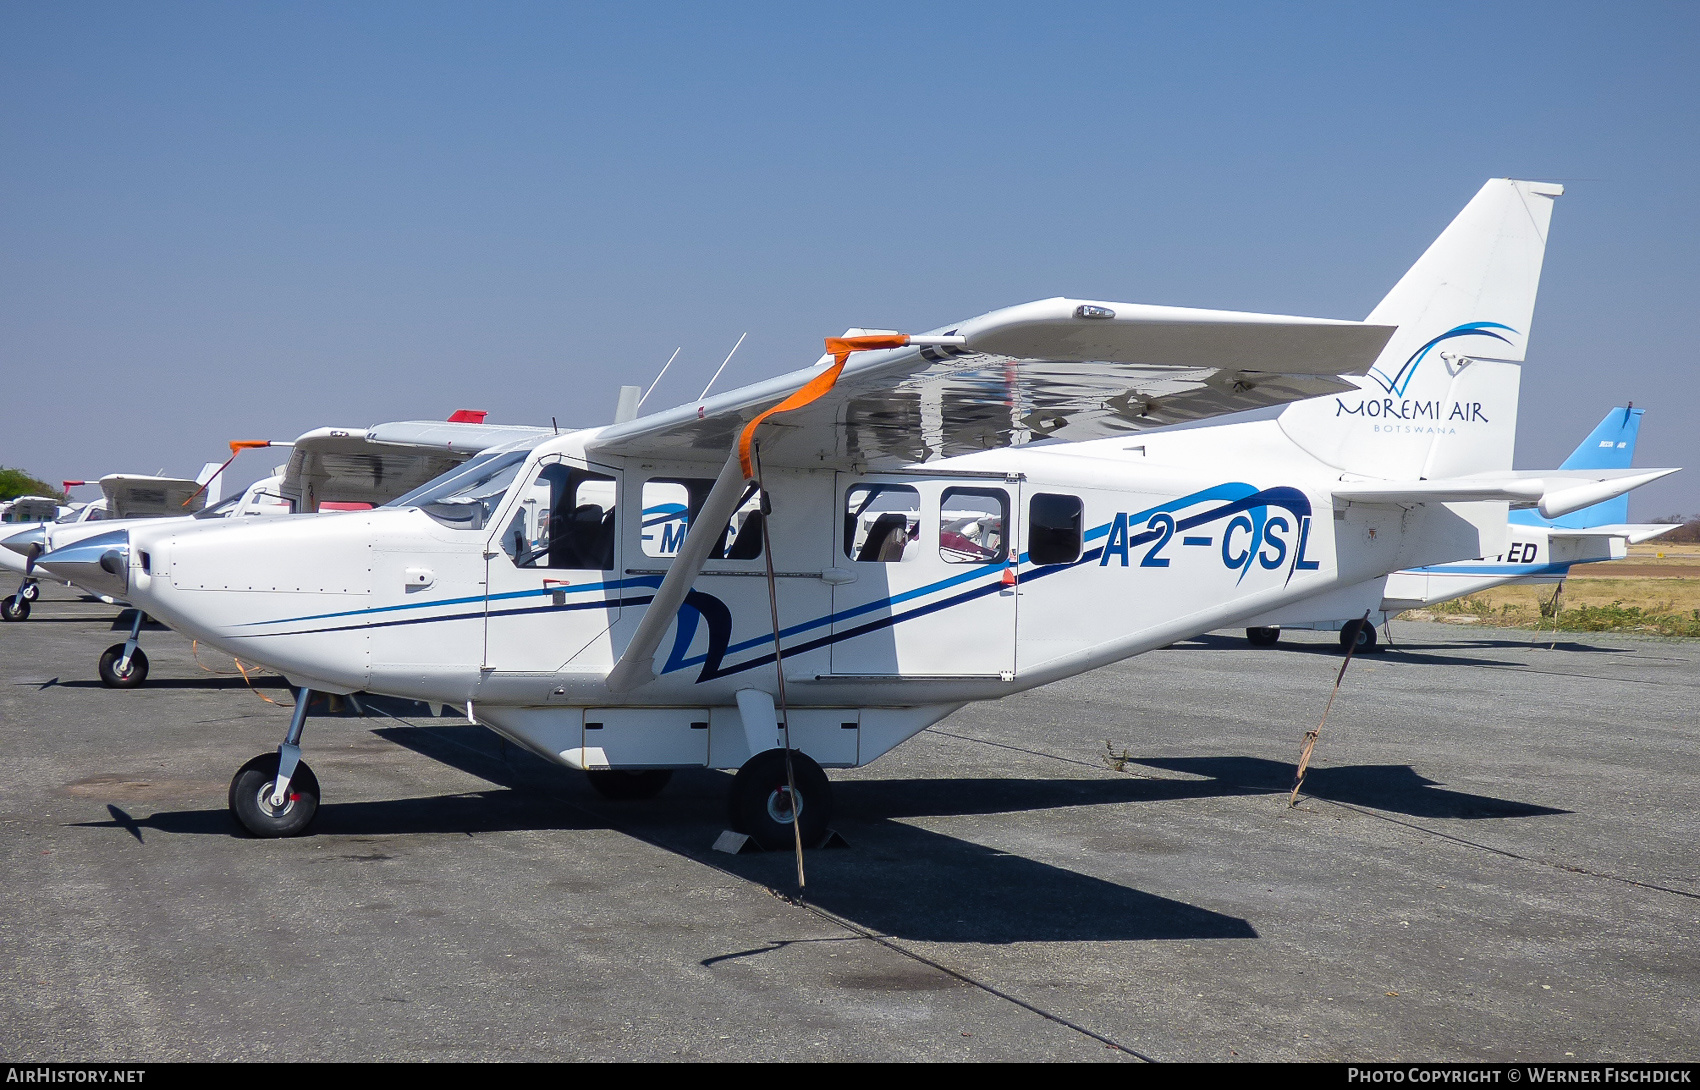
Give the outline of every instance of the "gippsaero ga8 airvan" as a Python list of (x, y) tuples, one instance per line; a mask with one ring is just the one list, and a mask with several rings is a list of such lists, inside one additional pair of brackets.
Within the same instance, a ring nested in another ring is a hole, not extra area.
[[(310, 694), (371, 692), (445, 704), (551, 761), (586, 772), (605, 795), (641, 798), (660, 790), (676, 767), (732, 768), (732, 825), (768, 847), (818, 843), (832, 816), (826, 769), (863, 766), (966, 704), (1006, 696), (1415, 567), (1502, 553), (1510, 504), (1554, 517), (1620, 494), (1658, 473), (1506, 470), (1513, 418), (1481, 407), (1512, 397), (1532, 313), (1556, 185), (1490, 181), (1365, 322), (1056, 298), (1010, 307), (918, 335), (851, 329), (813, 367), (647, 417), (489, 450), (376, 511), (187, 528), (134, 526), (100, 557), (43, 555), (38, 565), (90, 586), (98, 581), (181, 632), (282, 673), (299, 692), (284, 743), (239, 770), (228, 795), (236, 819), (258, 836), (296, 835), (311, 822), (321, 792), (300, 751)], [(1127, 436), (1147, 429), (1293, 401), (1293, 418), (1196, 432), (1184, 459), (1128, 458)], [(1406, 401), (1439, 405), (1409, 416)]]

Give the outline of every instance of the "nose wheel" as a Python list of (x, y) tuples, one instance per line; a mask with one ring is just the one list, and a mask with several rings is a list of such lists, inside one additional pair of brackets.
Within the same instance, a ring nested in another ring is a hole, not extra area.
[(827, 834), (834, 811), (830, 782), (818, 764), (798, 750), (791, 751), (792, 778), (796, 789), (794, 796), (786, 773), (786, 750), (772, 749), (750, 759), (734, 777), (730, 795), (730, 823), (733, 830), (745, 834), (766, 850), (786, 850), (794, 845), (793, 822), (798, 823), (804, 848), (816, 848)]
[(276, 752), (259, 755), (245, 764), (233, 778), (229, 791), (229, 806), (233, 816), (249, 833), (260, 838), (278, 838), (296, 836), (304, 832), (316, 814), (320, 798), (319, 784), (310, 767), (300, 759), (300, 744), (312, 691), (304, 687), (298, 690), (288, 733)]
[(98, 663), (98, 670), (102, 683), (110, 688), (126, 689), (139, 687), (144, 684), (148, 673), (148, 659), (138, 646), (140, 630), (146, 615), (139, 609), (135, 609), (129, 638), (123, 643), (110, 646), (101, 656)]
[(99, 660), (98, 669), (101, 682), (109, 688), (124, 689), (137, 688), (144, 684), (148, 675), (149, 665), (147, 657), (141, 649), (135, 648), (126, 656), (126, 643), (114, 644), (104, 651)]
[(260, 838), (280, 838), (300, 835), (312, 821), (319, 804), (320, 790), (316, 777), (308, 765), (298, 760), (281, 801), (277, 801), (276, 792), (280, 755), (274, 752), (256, 756), (241, 768), (232, 780), (229, 791), (229, 807), (237, 820), (250, 834)]

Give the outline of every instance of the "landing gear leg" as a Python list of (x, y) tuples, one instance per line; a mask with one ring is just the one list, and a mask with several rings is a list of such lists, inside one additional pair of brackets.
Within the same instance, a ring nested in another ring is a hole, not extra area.
[(788, 782), (785, 764), (786, 750), (776, 748), (759, 754), (749, 760), (734, 777), (730, 795), (730, 820), (733, 830), (747, 834), (766, 850), (786, 850), (794, 846), (792, 822), (799, 822), (803, 847), (817, 847), (827, 834), (833, 814), (831, 785), (819, 765), (799, 750), (790, 753), (797, 795), (794, 799)]
[(138, 688), (145, 682), (148, 672), (148, 659), (138, 646), (139, 634), (145, 615), (141, 610), (137, 608), (129, 638), (122, 644), (115, 644), (102, 653), (98, 666), (102, 684), (112, 688)]
[(320, 795), (319, 785), (310, 767), (300, 759), (300, 742), (312, 693), (308, 687), (298, 690), (288, 733), (275, 754), (262, 754), (245, 764), (232, 780), (229, 795), (230, 809), (239, 823), (256, 837), (273, 838), (300, 835), (315, 817)]

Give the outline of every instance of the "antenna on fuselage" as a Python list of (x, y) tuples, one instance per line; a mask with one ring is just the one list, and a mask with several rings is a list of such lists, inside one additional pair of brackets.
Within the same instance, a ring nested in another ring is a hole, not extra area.
[(682, 350), (682, 346), (675, 350), (649, 387), (643, 394), (638, 403), (639, 409), (653, 391), (672, 363)]
[(714, 374), (698, 399), (699, 403), (705, 399), (710, 389), (726, 367), (732, 357), (741, 345), (747, 336), (747, 332), (742, 334), (719, 368)]

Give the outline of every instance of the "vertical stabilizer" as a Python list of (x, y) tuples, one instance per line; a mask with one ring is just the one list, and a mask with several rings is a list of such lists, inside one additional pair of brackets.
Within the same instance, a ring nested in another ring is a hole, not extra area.
[[(1565, 470), (1604, 470), (1629, 469), (1632, 463), (1643, 410), (1627, 406), (1612, 409), (1592, 432), (1560, 466)], [(1625, 524), (1629, 522), (1629, 496), (1626, 494), (1554, 519), (1544, 519), (1535, 510), (1519, 510), (1511, 512), (1510, 521), (1514, 524), (1580, 529), (1601, 526)]]
[(223, 463), (213, 462), (207, 462), (196, 476), (196, 484), (207, 486), (203, 502), (204, 506), (212, 506), (219, 502), (222, 497), (223, 474), (219, 472), (223, 467)]
[(1348, 472), (1390, 479), (1448, 476), (1510, 468), (1515, 435), (1517, 378), (1527, 345), (1554, 198), (1563, 192), (1559, 185), (1498, 178), (1487, 183), (1369, 315), (1368, 322), (1399, 327), (1368, 374), (1354, 381), (1362, 392), (1324, 397), (1288, 406), (1279, 419), (1291, 440), (1323, 461)]

